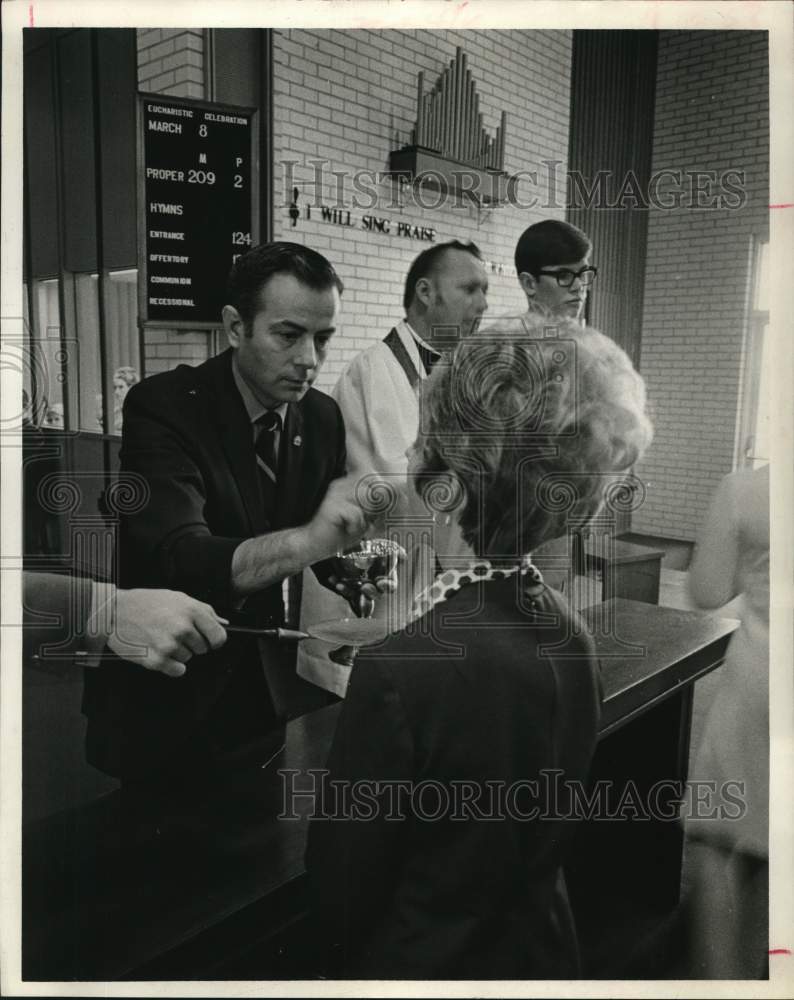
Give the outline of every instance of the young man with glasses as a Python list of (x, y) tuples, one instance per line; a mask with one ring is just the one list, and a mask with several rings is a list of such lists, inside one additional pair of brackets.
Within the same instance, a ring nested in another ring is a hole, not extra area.
[(588, 288), (596, 277), (597, 269), (589, 263), (592, 245), (585, 233), (569, 223), (559, 220), (548, 219), (526, 228), (518, 241), (515, 252), (515, 264), (519, 281), (528, 301), (529, 313), (543, 312), (550, 316), (560, 316), (581, 321)]

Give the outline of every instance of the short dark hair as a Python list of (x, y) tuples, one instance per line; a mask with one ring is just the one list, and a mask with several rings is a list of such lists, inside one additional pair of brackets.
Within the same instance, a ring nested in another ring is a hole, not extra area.
[(403, 308), (407, 311), (414, 299), (416, 285), (420, 279), (424, 278), (431, 274), (437, 266), (440, 259), (446, 251), (455, 250), (466, 252), (481, 261), (482, 257), (480, 250), (474, 243), (452, 240), (431, 247), (419, 254), (412, 263), (406, 278), (403, 300)]
[(548, 266), (555, 266), (573, 263), (585, 258), (592, 251), (592, 243), (585, 233), (570, 223), (561, 220), (547, 219), (528, 227), (522, 234), (517, 243), (515, 253), (515, 265), (517, 274), (526, 273), (537, 275), (538, 271)]
[(294, 243), (280, 241), (262, 244), (241, 255), (235, 261), (227, 279), (227, 302), (237, 310), (246, 327), (250, 327), (259, 308), (259, 297), (263, 287), (272, 276), (283, 273), (294, 275), (297, 280), (315, 290), (323, 290), (335, 286), (342, 295), (344, 286), (333, 266), (324, 256), (308, 247)]

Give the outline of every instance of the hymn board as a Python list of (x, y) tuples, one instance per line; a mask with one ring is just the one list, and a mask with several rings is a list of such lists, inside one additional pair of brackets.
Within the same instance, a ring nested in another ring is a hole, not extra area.
[(138, 93), (138, 199), (139, 319), (146, 326), (200, 329), (220, 327), (226, 281), (233, 259), (258, 243), (258, 122), (256, 110), (187, 99)]

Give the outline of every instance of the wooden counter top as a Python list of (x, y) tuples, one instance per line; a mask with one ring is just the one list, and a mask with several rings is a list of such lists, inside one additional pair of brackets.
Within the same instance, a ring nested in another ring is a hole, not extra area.
[[(201, 979), (226, 978), (235, 958), (255, 949), (264, 962), (262, 941), (274, 941), (270, 964), (274, 979), (279, 975), (279, 937), (306, 909), (303, 860), (310, 796), (297, 802), (298, 819), (279, 819), (285, 784), (280, 772), (323, 767), (340, 706), (334, 705), (289, 722), (284, 750), (268, 767), (241, 772), (208, 791), (205, 809), (140, 843), (129, 845), (117, 791), (81, 809), (68, 811), (32, 825), (23, 833), (23, 978), (34, 980)], [(735, 622), (619, 599), (587, 609), (583, 616), (593, 631), (602, 666), (604, 693), (603, 738), (721, 664)]]

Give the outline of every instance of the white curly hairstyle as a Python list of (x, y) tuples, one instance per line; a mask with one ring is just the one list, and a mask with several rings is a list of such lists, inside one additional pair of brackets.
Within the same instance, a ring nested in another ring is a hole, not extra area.
[[(448, 364), (438, 364), (422, 387), (415, 488), (426, 497), (434, 485), (445, 484), (446, 495), (458, 495), (457, 515), (463, 537), (478, 556), (494, 558), (526, 554), (548, 539), (561, 536), (573, 522), (580, 526), (596, 514), (607, 490), (640, 458), (652, 439), (652, 426), (647, 414), (644, 383), (624, 351), (602, 333), (567, 320), (556, 320), (552, 329), (541, 319), (534, 322), (524, 317), (521, 323), (505, 320), (460, 343)], [(558, 503), (562, 492), (567, 503)]]

